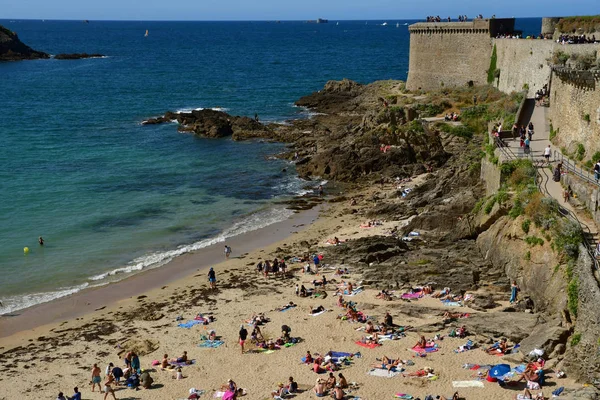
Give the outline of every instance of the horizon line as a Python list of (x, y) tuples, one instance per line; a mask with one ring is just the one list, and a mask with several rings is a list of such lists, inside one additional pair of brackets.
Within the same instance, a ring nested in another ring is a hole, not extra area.
[[(382, 18), (374, 19), (336, 19), (326, 18), (304, 19), (223, 19), (215, 19), (211, 20), (207, 19), (89, 19), (71, 18), (67, 19), (45, 18), (9, 18), (3, 17), (0, 21), (48, 21), (71, 22), (82, 22), (86, 21), (93, 22), (298, 22), (317, 21), (317, 19), (323, 19), (332, 22), (346, 22), (369, 21), (418, 21), (425, 20), (425, 18), (409, 18), (397, 19), (391, 18), (386, 19)], [(533, 16), (512, 16), (510, 17), (496, 17), (496, 19), (504, 19), (509, 18), (522, 19), (545, 18), (551, 17)], [(483, 19), (491, 19), (491, 17), (485, 18)], [(568, 17), (563, 16), (557, 18)], [(471, 22), (473, 19), (469, 19)]]

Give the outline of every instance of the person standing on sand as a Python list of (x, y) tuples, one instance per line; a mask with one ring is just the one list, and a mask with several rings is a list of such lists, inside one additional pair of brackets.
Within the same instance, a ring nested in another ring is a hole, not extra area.
[(101, 371), (97, 364), (93, 365), (91, 381), (92, 383), (92, 392), (94, 392), (95, 386), (96, 385), (98, 385), (98, 388), (101, 393), (102, 389), (100, 384), (101, 382)]
[(315, 268), (315, 274), (317, 275), (319, 274), (318, 267), (320, 263), (320, 259), (318, 255), (314, 254), (316, 255), (313, 258), (313, 260)]
[(244, 345), (247, 338), (248, 332), (245, 328), (244, 325), (241, 325), (239, 333), (239, 341), (241, 348), (241, 353), (244, 354)]
[(108, 397), (110, 393), (114, 399), (115, 400), (117, 400), (114, 391), (112, 387), (112, 385), (114, 382), (114, 377), (111, 375), (109, 375), (106, 380), (104, 384), (104, 391), (105, 395), (104, 396), (104, 400)]
[(232, 248), (227, 245), (225, 245), (224, 253), (227, 260), (228, 258), (229, 260), (230, 255), (232, 250), (230, 249)]
[(214, 269), (211, 267), (208, 273), (208, 277), (211, 289), (216, 289), (216, 275)]

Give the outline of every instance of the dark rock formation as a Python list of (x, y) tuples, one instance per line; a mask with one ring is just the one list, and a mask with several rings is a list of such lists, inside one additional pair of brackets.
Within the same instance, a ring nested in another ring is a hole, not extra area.
[(158, 124), (175, 120), (180, 124), (179, 129), (180, 132), (191, 132), (200, 136), (214, 138), (233, 136), (234, 140), (240, 140), (263, 137), (270, 137), (269, 128), (257, 121), (248, 117), (242, 116), (232, 116), (224, 112), (210, 109), (203, 109), (201, 110), (194, 110), (188, 113), (178, 113), (168, 112), (163, 116), (156, 118), (152, 118), (142, 122), (143, 125), (149, 125)]
[(53, 57), (58, 60), (75, 60), (79, 59), (96, 58), (104, 57), (104, 55), (100, 54), (77, 53), (70, 53), (68, 54), (62, 53), (57, 55)]
[(0, 25), (0, 61), (15, 61), (37, 59), (45, 59), (49, 58), (49, 54), (34, 50), (20, 41), (17, 34)]

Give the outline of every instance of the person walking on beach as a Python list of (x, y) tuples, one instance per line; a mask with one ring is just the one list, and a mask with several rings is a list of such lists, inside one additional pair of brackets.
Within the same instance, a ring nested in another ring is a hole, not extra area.
[(106, 379), (106, 380), (104, 384), (104, 391), (105, 395), (104, 396), (104, 400), (108, 397), (109, 394), (111, 394), (114, 400), (117, 400), (114, 391), (112, 387), (112, 385), (114, 382), (114, 377), (110, 374)]
[(225, 245), (224, 253), (227, 260), (228, 258), (229, 260), (230, 255), (232, 250), (230, 249), (232, 248), (227, 245)]
[(216, 289), (216, 275), (214, 269), (211, 267), (208, 273), (209, 284), (210, 284), (211, 289)]
[(239, 337), (239, 341), (241, 348), (241, 353), (244, 354), (244, 345), (247, 338), (248, 332), (243, 325), (240, 326)]
[(101, 378), (100, 373), (101, 375), (101, 370), (98, 366), (97, 364), (93, 364), (91, 381), (92, 383), (92, 392), (94, 392), (95, 386), (96, 385), (98, 385), (98, 388), (101, 393), (102, 389), (100, 384), (102, 379)]

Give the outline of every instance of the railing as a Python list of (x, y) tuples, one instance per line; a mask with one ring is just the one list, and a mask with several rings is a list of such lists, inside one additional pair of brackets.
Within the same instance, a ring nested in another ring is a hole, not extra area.
[[(495, 145), (500, 150), (507, 160), (516, 160), (524, 158), (528, 158), (532, 163), (535, 168), (534, 181), (540, 192), (549, 197), (552, 197), (547, 188), (547, 181), (552, 178), (545, 173), (546, 179), (544, 179), (539, 171), (543, 168), (545, 163), (543, 159), (536, 160), (531, 152), (517, 155), (499, 138), (495, 137)], [(575, 213), (568, 209), (560, 206), (557, 201), (557, 210), (559, 214), (575, 223), (579, 225), (583, 233), (583, 244), (593, 262), (595, 271), (600, 271), (600, 266), (596, 256), (596, 244), (590, 241), (593, 235), (588, 225), (581, 222)], [(576, 171), (575, 165), (572, 161), (565, 157), (560, 153), (560, 160), (566, 160), (570, 164), (563, 163), (563, 167), (575, 175), (587, 181), (592, 180), (594, 184), (598, 185), (594, 178), (593, 181), (587, 171), (584, 175), (583, 169)], [(555, 151), (555, 159), (557, 159), (557, 152)]]
[(564, 156), (561, 152), (555, 150), (553, 155), (555, 161), (559, 161), (562, 165), (563, 170), (566, 170), (580, 179), (588, 183), (596, 186), (600, 186), (600, 183), (595, 178), (593, 174), (589, 171), (581, 166), (578, 167), (575, 162), (568, 158)]

